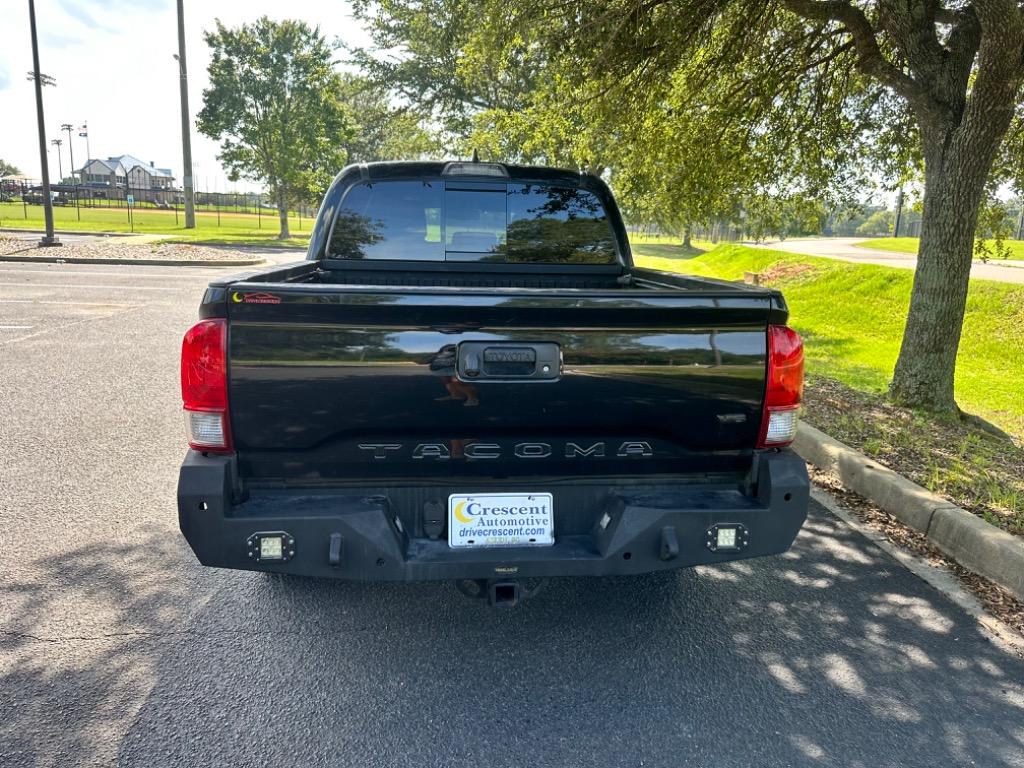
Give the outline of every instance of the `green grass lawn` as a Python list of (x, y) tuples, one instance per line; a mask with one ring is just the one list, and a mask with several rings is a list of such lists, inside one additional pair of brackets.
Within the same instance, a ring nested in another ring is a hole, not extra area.
[[(856, 243), (857, 247), (903, 253), (917, 254), (920, 238), (900, 237), (898, 238), (879, 238)], [(1024, 260), (1024, 241), (1012, 240), (1007, 240), (1003, 242), (1009, 251), (1006, 258), (1014, 260)], [(993, 241), (989, 241), (990, 247)]]
[[(639, 244), (634, 249), (641, 266), (740, 281), (745, 271), (768, 274), (770, 284), (783, 290), (791, 311), (791, 324), (806, 337), (808, 372), (836, 379), (858, 390), (879, 393), (886, 391), (900, 347), (913, 275), (911, 271), (872, 265), (863, 265), (735, 245), (722, 245), (704, 254), (666, 253), (665, 249)], [(972, 279), (957, 367), (956, 390), (959, 406), (989, 420), (1017, 436), (1024, 436), (1024, 323), (1024, 287)]]
[[(314, 222), (314, 218), (291, 216), (289, 222), (292, 239), (283, 243), (276, 241), (279, 225), (276, 214), (259, 217), (255, 214), (230, 213), (222, 212), (219, 217), (215, 212), (196, 212), (197, 227), (191, 231), (184, 228), (184, 214), (179, 211), (176, 222), (174, 210), (133, 209), (134, 232), (138, 233), (167, 235), (172, 241), (235, 244), (289, 245), (305, 247)], [(130, 232), (127, 209), (80, 208), (81, 220), (73, 206), (54, 206), (55, 227), (56, 231)], [(19, 203), (0, 203), (0, 228), (43, 229), (43, 206), (30, 205), (25, 208)]]

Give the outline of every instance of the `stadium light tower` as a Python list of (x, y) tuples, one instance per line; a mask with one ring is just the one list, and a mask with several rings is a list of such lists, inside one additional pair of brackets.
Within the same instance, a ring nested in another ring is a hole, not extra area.
[(60, 139), (51, 139), (49, 144), (56, 146), (57, 150), (59, 175), (59, 183), (62, 183), (63, 179), (61, 148), (63, 141)]

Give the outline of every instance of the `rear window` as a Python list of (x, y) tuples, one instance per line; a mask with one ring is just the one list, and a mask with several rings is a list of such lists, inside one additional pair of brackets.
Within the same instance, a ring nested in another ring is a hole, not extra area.
[(614, 235), (599, 197), (586, 190), (539, 184), (438, 181), (390, 181), (358, 184), (349, 190), (335, 219), (330, 242), (331, 258), (351, 259), (609, 264), (617, 261)]

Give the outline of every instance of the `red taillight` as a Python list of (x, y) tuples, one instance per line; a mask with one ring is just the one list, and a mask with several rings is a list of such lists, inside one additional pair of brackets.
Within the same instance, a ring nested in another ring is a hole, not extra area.
[(190, 447), (207, 452), (230, 452), (233, 448), (228, 417), (226, 348), (227, 344), (227, 328), (225, 318), (203, 320), (194, 326), (184, 335), (181, 357), (181, 389)]
[(768, 359), (765, 401), (758, 447), (762, 448), (786, 446), (792, 442), (796, 434), (798, 413), (802, 395), (804, 362), (802, 338), (794, 331), (786, 326), (770, 325), (768, 329)]

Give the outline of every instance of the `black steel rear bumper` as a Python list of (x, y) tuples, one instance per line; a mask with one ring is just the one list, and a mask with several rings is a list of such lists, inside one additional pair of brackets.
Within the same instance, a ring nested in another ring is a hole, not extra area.
[[(179, 526), (201, 563), (209, 566), (360, 580), (397, 580), (402, 581), (633, 574), (777, 554), (789, 549), (806, 518), (810, 486), (804, 462), (789, 450), (758, 455), (752, 493), (744, 493), (739, 487), (660, 481), (656, 484), (596, 477), (546, 485), (533, 478), (483, 486), (477, 481), (456, 486), (440, 483), (407, 486), (299, 491), (256, 491), (237, 504), (234, 458), (203, 455), (190, 451), (180, 470), (178, 492)], [(554, 493), (555, 545), (544, 547), (455, 551), (423, 510), (445, 508), (449, 492), (513, 491), (521, 489)], [(294, 542), (294, 555), (286, 562), (256, 562), (248, 544), (260, 532), (285, 532)], [(730, 551), (715, 550), (715, 526), (738, 526), (745, 544)]]

